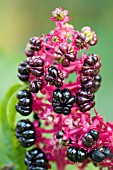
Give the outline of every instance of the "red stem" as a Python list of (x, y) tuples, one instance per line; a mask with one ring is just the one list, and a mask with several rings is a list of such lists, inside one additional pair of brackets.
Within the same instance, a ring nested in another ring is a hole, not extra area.
[(56, 158), (56, 162), (57, 170), (65, 170), (65, 164), (63, 158), (64, 160), (62, 153), (60, 153), (60, 150)]

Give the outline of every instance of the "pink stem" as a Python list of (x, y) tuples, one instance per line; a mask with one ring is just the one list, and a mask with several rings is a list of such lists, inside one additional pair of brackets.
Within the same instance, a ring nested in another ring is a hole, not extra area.
[(49, 130), (41, 128), (40, 127), (40, 132), (43, 133), (54, 133), (55, 131), (55, 129), (51, 129)]
[(41, 44), (47, 48), (54, 49), (55, 47), (45, 43)]
[(56, 162), (57, 170), (65, 170), (65, 164), (63, 158), (64, 160), (62, 153), (60, 153), (60, 150), (56, 158)]

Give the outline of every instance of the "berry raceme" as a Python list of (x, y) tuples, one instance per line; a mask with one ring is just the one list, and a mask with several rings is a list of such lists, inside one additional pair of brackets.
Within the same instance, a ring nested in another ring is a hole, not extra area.
[[(83, 27), (80, 32), (75, 30), (73, 26), (67, 23), (70, 19), (68, 15), (68, 11), (64, 9), (64, 12), (61, 7), (52, 12), (51, 20), (56, 22), (56, 27), (45, 36), (43, 35), (40, 37), (31, 37), (25, 50), (27, 57), (27, 59), (20, 63), (18, 70), (18, 78), (29, 85), (28, 89), (19, 91), (17, 95), (18, 102), (16, 105), (16, 110), (23, 116), (29, 116), (32, 111), (33, 117), (32, 122), (23, 119), (18, 122), (16, 128), (16, 136), (20, 144), (24, 147), (29, 147), (35, 144), (35, 148), (27, 151), (25, 161), (28, 170), (46, 170), (50, 168), (48, 162), (55, 162), (58, 170), (64, 170), (66, 165), (74, 163), (81, 169), (84, 169), (89, 162), (96, 163), (102, 170), (102, 167), (106, 167), (111, 170), (113, 169), (112, 159), (113, 147), (112, 137), (113, 127), (113, 123), (109, 122), (105, 123), (103, 118), (97, 113), (96, 108), (94, 111), (95, 116), (92, 117), (89, 111), (95, 106), (94, 97), (95, 99), (94, 93), (99, 89), (101, 82), (101, 77), (99, 73), (101, 66), (100, 57), (96, 54), (91, 54), (87, 55), (84, 51), (80, 57), (79, 55), (82, 50), (88, 50), (89, 45), (90, 46), (96, 45), (98, 39), (95, 32), (89, 27)], [(69, 81), (65, 80), (70, 76), (71, 73), (77, 74), (77, 78), (73, 76), (73, 81)]]

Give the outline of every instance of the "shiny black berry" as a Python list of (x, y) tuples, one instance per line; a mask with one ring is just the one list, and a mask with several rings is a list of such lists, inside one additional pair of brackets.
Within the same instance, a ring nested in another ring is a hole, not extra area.
[(42, 89), (43, 84), (41, 79), (38, 79), (31, 81), (29, 87), (30, 92), (35, 93), (39, 92), (38, 91)]
[(94, 99), (94, 93), (93, 95), (90, 91), (86, 91), (84, 90), (80, 89), (76, 91), (76, 102), (80, 111), (83, 112), (89, 111), (93, 106), (94, 108), (95, 102), (93, 101)]
[(44, 73), (44, 60), (42, 58), (33, 56), (34, 57), (29, 57), (27, 60), (27, 64), (26, 68), (28, 72), (37, 77), (41, 77)]
[(95, 54), (91, 54), (89, 55), (88, 55), (84, 62), (83, 66), (82, 67), (82, 71), (81, 71), (84, 76), (96, 76), (99, 72), (101, 65), (99, 56)]
[(63, 78), (64, 80), (63, 74), (60, 70), (53, 66), (52, 66), (48, 68), (48, 73), (50, 74), (46, 74), (45, 79), (45, 80), (51, 84), (51, 85), (55, 85), (57, 87), (61, 87), (63, 84)]
[(24, 61), (22, 62), (21, 62), (18, 68), (18, 74), (17, 74), (19, 79), (24, 82), (27, 82), (29, 79), (29, 74), (26, 69), (27, 63), (28, 62)]
[(63, 138), (64, 132), (65, 131), (60, 130), (56, 135), (57, 140), (58, 139)]
[(66, 45), (68, 44), (60, 44), (58, 48), (56, 49), (55, 50), (55, 54), (54, 55), (56, 60), (58, 60), (62, 59), (62, 64), (64, 67), (68, 67), (70, 64), (70, 62), (74, 62), (76, 59), (76, 55), (74, 51), (74, 50), (70, 44)]
[(80, 163), (84, 162), (87, 158), (87, 153), (84, 149), (80, 148), (80, 149), (76, 147), (72, 147), (72, 146), (68, 148), (67, 153), (67, 157), (70, 161), (75, 162), (79, 162)]
[(18, 121), (16, 128), (16, 136), (19, 141), (19, 142), (22, 146), (26, 148), (31, 146), (35, 144), (36, 139), (36, 135), (35, 130), (33, 124), (33, 123), (28, 120), (22, 120)]
[(96, 75), (94, 78), (93, 85), (91, 89), (89, 90), (93, 93), (95, 93), (99, 88), (101, 84), (101, 76), (100, 75)]
[(48, 168), (48, 161), (45, 154), (41, 149), (37, 148), (34, 148), (32, 149), (28, 151), (27, 150), (25, 161), (26, 166), (27, 164), (27, 169), (30, 170), (47, 170)]
[(72, 94), (71, 93), (69, 89), (65, 89), (61, 90), (60, 89), (56, 89), (53, 93), (52, 104), (54, 112), (59, 114), (63, 113), (61, 114), (68, 115), (71, 111), (71, 107), (72, 109), (74, 102), (75, 104), (75, 97), (70, 95)]
[(21, 115), (25, 116), (28, 116), (32, 111), (32, 97), (31, 93), (27, 90), (21, 90), (23, 91), (19, 91), (17, 94), (17, 99), (19, 100), (17, 104), (16, 103), (16, 107), (17, 113), (18, 111)]
[(95, 162), (99, 163), (103, 161), (106, 157), (106, 156), (103, 151), (103, 148), (97, 148), (93, 150), (89, 153), (90, 158)]
[(91, 147), (95, 142), (96, 141), (98, 140), (99, 136), (99, 132), (97, 130), (91, 129), (89, 132), (85, 133), (86, 134), (82, 137), (82, 141), (83, 145), (87, 147)]

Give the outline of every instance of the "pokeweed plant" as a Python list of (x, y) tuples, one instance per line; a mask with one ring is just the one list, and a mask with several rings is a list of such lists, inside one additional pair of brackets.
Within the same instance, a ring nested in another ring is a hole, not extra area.
[[(12, 101), (9, 105), (8, 118), (9, 125), (15, 130), (15, 135), (19, 144), (23, 147), (28, 148), (24, 157), (24, 161), (20, 154), (21, 161), (26, 164), (26, 169), (31, 170), (43, 170), (52, 169), (51, 162), (55, 162), (58, 170), (64, 170), (69, 164), (74, 166), (81, 170), (85, 169), (90, 162), (101, 170), (105, 168), (105, 167), (111, 170), (113, 169), (113, 122), (105, 122), (102, 116), (94, 109), (95, 116), (91, 116), (90, 110), (95, 106), (95, 100), (94, 102), (95, 95), (101, 84), (101, 77), (99, 73), (101, 66), (101, 61), (98, 54), (86, 54), (84, 51), (80, 57), (80, 52), (83, 50), (88, 50), (88, 46), (93, 46), (97, 44), (98, 40), (96, 33), (88, 26), (83, 27), (80, 32), (74, 29), (73, 25), (68, 24), (71, 18), (68, 15), (68, 11), (59, 7), (54, 10), (50, 19), (56, 23), (55, 28), (46, 35), (43, 34), (39, 37), (31, 37), (26, 47), (25, 52), (27, 59), (20, 63), (18, 69), (18, 77), (24, 84), (19, 87), (14, 94), (15, 100), (13, 103), (13, 112), (11, 108)], [(17, 124), (14, 123), (16, 119), (14, 114), (15, 110), (21, 115), (25, 117), (17, 122)], [(72, 73), (76, 73), (73, 81), (68, 81), (68, 76)], [(32, 121), (27, 117), (32, 115)]]

